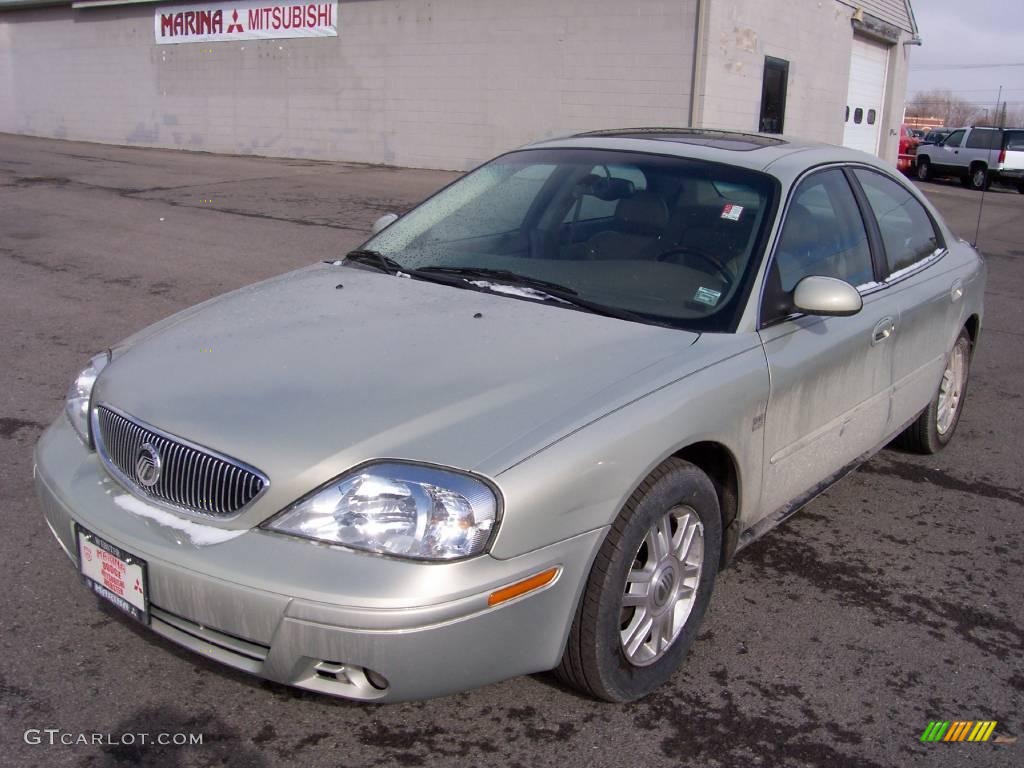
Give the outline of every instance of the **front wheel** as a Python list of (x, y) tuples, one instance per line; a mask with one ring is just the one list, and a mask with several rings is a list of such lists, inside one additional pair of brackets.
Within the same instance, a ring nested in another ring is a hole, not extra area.
[(564, 655), (556, 673), (564, 682), (589, 695), (609, 701), (624, 702), (641, 698), (668, 680), (678, 668), (695, 639), (709, 601), (720, 558), (722, 530), (717, 494), (709, 478), (696, 465), (672, 458), (653, 472), (632, 495), (614, 522), (596, 558), (577, 609)]
[(935, 454), (950, 442), (960, 420), (968, 384), (972, 342), (966, 329), (962, 329), (949, 355), (937, 394), (929, 406), (924, 410), (913, 424), (898, 437), (897, 443), (900, 447), (917, 453)]
[(916, 173), (917, 179), (921, 181), (927, 181), (931, 179), (931, 169), (929, 160), (926, 158), (921, 158), (917, 160)]

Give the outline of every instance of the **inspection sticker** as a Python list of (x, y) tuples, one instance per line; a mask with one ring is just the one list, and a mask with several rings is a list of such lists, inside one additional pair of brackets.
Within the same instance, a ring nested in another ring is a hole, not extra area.
[(703, 287), (699, 287), (696, 292), (694, 299), (695, 301), (712, 306), (715, 306), (718, 302), (721, 296), (721, 292)]
[(739, 221), (744, 209), (743, 206), (735, 204), (726, 204), (723, 208), (721, 215), (721, 218), (733, 221)]

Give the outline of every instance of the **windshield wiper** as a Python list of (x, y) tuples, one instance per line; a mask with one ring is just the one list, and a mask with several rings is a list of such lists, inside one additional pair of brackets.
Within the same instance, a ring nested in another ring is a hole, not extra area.
[(510, 270), (483, 267), (433, 266), (427, 266), (411, 271), (415, 275), (427, 275), (434, 274), (451, 275), (456, 277), (473, 278), (492, 280), (508, 285), (533, 288), (550, 293), (555, 292), (572, 296), (576, 296), (576, 291), (564, 285), (517, 273)]
[(363, 249), (357, 249), (346, 254), (345, 260), (372, 267), (389, 274), (395, 274), (399, 272), (407, 272), (401, 264), (380, 252), (375, 250)]
[(594, 314), (635, 322), (668, 327), (675, 327), (670, 322), (654, 318), (638, 313), (627, 310), (609, 306), (580, 297), (573, 292), (568, 292), (560, 290), (545, 290), (540, 292), (554, 300), (568, 304), (578, 309)]
[[(482, 267), (432, 266), (413, 269), (406, 268), (396, 261), (376, 250), (360, 249), (346, 254), (346, 260), (373, 267), (389, 274), (400, 274), (414, 278), (457, 286), (463, 285), (493, 292), (502, 285), (522, 287), (532, 289), (537, 293), (534, 300), (559, 302), (590, 313), (630, 321), (669, 327), (675, 327), (671, 323), (630, 311), (609, 306), (580, 297), (574, 289), (552, 282), (503, 269)], [(494, 286), (481, 286), (471, 282), (472, 278), (494, 282)]]

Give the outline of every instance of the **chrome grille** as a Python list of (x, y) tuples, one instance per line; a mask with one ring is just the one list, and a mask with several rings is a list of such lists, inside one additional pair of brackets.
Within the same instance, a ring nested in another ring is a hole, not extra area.
[[(102, 404), (96, 410), (94, 429), (98, 451), (105, 464), (120, 481), (138, 494), (159, 500), (186, 511), (211, 516), (227, 516), (238, 512), (257, 497), (269, 483), (268, 479), (256, 469), (146, 425)], [(159, 477), (150, 488), (138, 482), (136, 463), (141, 447), (148, 443), (159, 455), (161, 466)]]

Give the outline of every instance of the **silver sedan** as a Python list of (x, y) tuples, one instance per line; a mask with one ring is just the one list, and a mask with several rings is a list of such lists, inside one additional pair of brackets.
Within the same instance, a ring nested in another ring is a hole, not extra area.
[(760, 135), (649, 129), (597, 132), (537, 144), (499, 156), (401, 217), (385, 216), (360, 250), (223, 296), (166, 319), (96, 356), (71, 385), (64, 411), (35, 447), (36, 485), (49, 527), (91, 591), (165, 637), (238, 669), (305, 689), (363, 700), (396, 701), (440, 695), (547, 669), (587, 694), (615, 702), (641, 698), (675, 673), (698, 633), (717, 574), (738, 552), (890, 441), (929, 454), (949, 443), (962, 413), (971, 359), (982, 325), (985, 267), (978, 253), (951, 233), (933, 207), (893, 169), (859, 152)]

